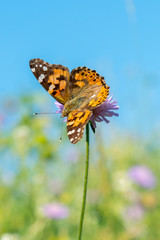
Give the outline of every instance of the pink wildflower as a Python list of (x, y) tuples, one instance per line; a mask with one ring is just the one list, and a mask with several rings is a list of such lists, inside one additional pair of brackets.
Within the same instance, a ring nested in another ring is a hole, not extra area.
[(47, 203), (49, 204), (45, 204), (42, 208), (42, 209), (44, 216), (45, 216), (52, 219), (64, 219), (68, 217), (69, 215), (69, 209), (65, 206), (59, 203)]

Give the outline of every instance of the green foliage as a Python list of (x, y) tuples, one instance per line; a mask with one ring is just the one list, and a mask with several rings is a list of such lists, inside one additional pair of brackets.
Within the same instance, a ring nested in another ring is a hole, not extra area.
[[(77, 238), (81, 206), (83, 186), (85, 155), (85, 139), (75, 145), (70, 144), (65, 133), (63, 142), (59, 142), (59, 138), (61, 127), (57, 117), (55, 116), (32, 116), (34, 105), (35, 97), (24, 97), (18, 101), (12, 113), (17, 114), (20, 108), (20, 116), (13, 120), (10, 117), (10, 113), (13, 106), (4, 114), (8, 121), (2, 123), (0, 138), (0, 154), (1, 158), (0, 181), (0, 239), (17, 240), (21, 239), (26, 240), (72, 240)], [(155, 140), (156, 136), (152, 135), (149, 141), (142, 139), (135, 138), (125, 134), (114, 133), (111, 140), (106, 142), (106, 140), (100, 136), (100, 128), (98, 128), (95, 135), (91, 133), (89, 181), (87, 203), (84, 225), (83, 239), (102, 240), (134, 240), (138, 239), (145, 240), (151, 240), (160, 239), (160, 232), (159, 228), (160, 216), (159, 192), (160, 148)], [(157, 180), (157, 185), (153, 188), (144, 188), (132, 182), (128, 175), (128, 168), (138, 164), (144, 165), (151, 169)], [(61, 219), (47, 217), (43, 210), (43, 206), (48, 203), (59, 203), (64, 205), (69, 210), (69, 215)], [(127, 208), (138, 205), (142, 214), (138, 215), (128, 214)]]

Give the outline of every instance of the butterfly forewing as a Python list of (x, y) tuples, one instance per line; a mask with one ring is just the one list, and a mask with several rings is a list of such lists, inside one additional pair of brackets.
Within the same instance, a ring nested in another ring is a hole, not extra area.
[(77, 94), (84, 95), (85, 95), (87, 100), (87, 97), (89, 101), (86, 107), (86, 108), (93, 109), (97, 107), (103, 103), (106, 99), (109, 93), (109, 88), (107, 84), (105, 82), (104, 77), (100, 76), (95, 70), (92, 70), (86, 67), (79, 67), (77, 68), (72, 70), (70, 77), (69, 86), (69, 99), (73, 99), (72, 98), (77, 96)]
[(69, 81), (69, 69), (61, 65), (51, 64), (40, 59), (32, 59), (29, 64), (32, 72), (40, 83), (51, 95), (53, 97), (58, 101), (63, 104), (67, 101), (69, 92), (68, 93)]

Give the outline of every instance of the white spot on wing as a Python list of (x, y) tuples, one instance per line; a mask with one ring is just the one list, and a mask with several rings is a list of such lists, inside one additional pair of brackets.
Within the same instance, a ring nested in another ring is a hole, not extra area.
[(67, 125), (68, 126), (73, 125), (74, 121), (70, 121), (72, 122), (68, 122)]
[(73, 130), (68, 132), (68, 135), (70, 135), (74, 133), (75, 132), (74, 128)]
[(34, 72), (35, 72), (35, 68), (31, 68), (31, 71)]
[(74, 140), (74, 138), (71, 138), (70, 141), (73, 142)]
[(76, 131), (79, 132), (81, 131), (81, 128), (80, 128)]
[(52, 91), (55, 87), (54, 83), (53, 85), (52, 83), (49, 88), (50, 91)]
[(43, 74), (41, 74), (38, 79), (38, 80), (40, 83), (44, 81), (43, 80), (45, 77), (45, 75)]
[(47, 71), (47, 67), (45, 66), (43, 66), (43, 70), (46, 71)]

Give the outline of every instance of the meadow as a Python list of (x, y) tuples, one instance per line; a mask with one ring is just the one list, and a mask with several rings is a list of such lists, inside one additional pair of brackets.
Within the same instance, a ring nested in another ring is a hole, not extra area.
[[(6, 100), (6, 99), (1, 102), (2, 109), (5, 109), (5, 114), (0, 116), (1, 125), (0, 138), (0, 162), (1, 166), (0, 173), (0, 240), (73, 240), (77, 239), (78, 229), (82, 198), (85, 163), (85, 134), (81, 141), (75, 145), (69, 143), (64, 126), (62, 143), (59, 139), (61, 127), (61, 122), (58, 115), (32, 116), (35, 109), (35, 102), (37, 108), (42, 108), (41, 101), (38, 95), (32, 95)], [(123, 131), (114, 126), (107, 125), (108, 132), (106, 129), (106, 123), (102, 123), (96, 130), (96, 135), (90, 131), (90, 162), (88, 192), (83, 235), (83, 239), (102, 240), (156, 240), (160, 239), (160, 230), (159, 226), (160, 218), (160, 194), (159, 190), (160, 164), (160, 150), (158, 140), (158, 132), (151, 132), (149, 139), (137, 134), (133, 135), (128, 131)]]

